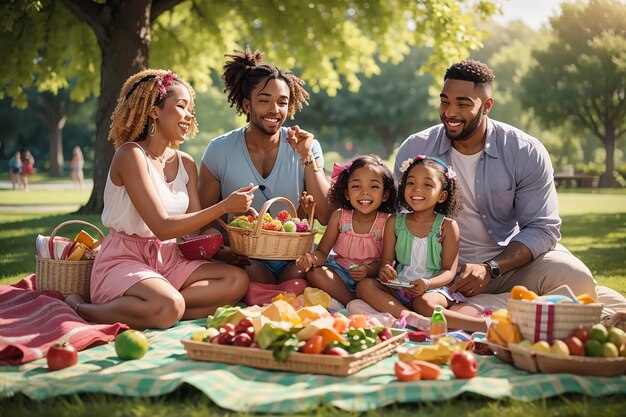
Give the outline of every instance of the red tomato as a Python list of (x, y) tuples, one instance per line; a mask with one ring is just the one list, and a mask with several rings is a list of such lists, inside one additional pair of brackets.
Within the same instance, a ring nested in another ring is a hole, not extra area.
[(404, 362), (402, 361), (396, 361), (394, 368), (395, 374), (397, 379), (402, 382), (416, 381), (421, 379), (421, 368), (417, 364)]
[(325, 354), (333, 356), (347, 356), (349, 355), (347, 351), (346, 350), (339, 347), (331, 347), (327, 349), (325, 348), (323, 352)]
[(50, 371), (55, 371), (75, 365), (77, 362), (77, 351), (74, 346), (73, 346), (67, 342), (60, 342), (50, 347), (46, 356), (48, 367)]
[(450, 367), (456, 378), (461, 379), (468, 379), (472, 378), (476, 376), (478, 371), (478, 363), (475, 356), (472, 352), (466, 350), (464, 351), (457, 351), (452, 354), (450, 358)]
[(379, 337), (381, 341), (385, 341), (394, 337), (393, 334), (389, 328), (384, 328), (379, 332), (378, 337)]
[(310, 338), (305, 343), (300, 350), (302, 353), (315, 354), (319, 354), (323, 351), (325, 346), (323, 337), (320, 335), (315, 335)]

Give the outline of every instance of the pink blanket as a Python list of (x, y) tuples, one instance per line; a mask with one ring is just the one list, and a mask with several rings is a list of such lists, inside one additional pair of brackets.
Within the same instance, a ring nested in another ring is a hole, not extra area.
[(99, 325), (89, 324), (81, 318), (64, 302), (61, 293), (54, 291), (39, 291), (35, 289), (35, 275), (33, 274), (14, 285), (0, 285), (0, 365), (16, 365), (32, 361), (44, 357), (51, 345), (60, 340), (67, 340), (79, 351), (98, 344), (103, 344), (113, 340), (117, 334), (129, 327), (124, 324), (118, 323), (111, 325)]

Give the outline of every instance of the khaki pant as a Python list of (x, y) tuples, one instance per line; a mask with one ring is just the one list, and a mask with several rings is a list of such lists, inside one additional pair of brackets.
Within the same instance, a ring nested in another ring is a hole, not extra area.
[(574, 294), (579, 295), (585, 293), (596, 296), (596, 284), (590, 271), (585, 264), (572, 254), (560, 243), (554, 249), (538, 257), (523, 267), (504, 274), (499, 278), (490, 280), (484, 293), (497, 294), (508, 292), (516, 285), (522, 285), (539, 295), (546, 294), (564, 284), (568, 285)]

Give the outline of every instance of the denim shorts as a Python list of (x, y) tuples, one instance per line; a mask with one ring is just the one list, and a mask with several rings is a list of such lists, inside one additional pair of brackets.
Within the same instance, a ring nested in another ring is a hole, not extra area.
[(345, 284), (350, 291), (354, 293), (356, 290), (357, 282), (353, 280), (353, 279), (350, 275), (349, 271), (344, 268), (340, 265), (333, 259), (329, 258), (325, 266), (333, 270), (341, 279)]
[(291, 260), (265, 260), (257, 259), (277, 278), (281, 277), (280, 276), (287, 267), (295, 261)]

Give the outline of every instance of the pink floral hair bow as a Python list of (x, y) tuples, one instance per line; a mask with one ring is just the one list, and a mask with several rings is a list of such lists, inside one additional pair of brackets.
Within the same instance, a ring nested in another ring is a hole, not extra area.
[(165, 76), (161, 77), (157, 77), (157, 85), (159, 89), (159, 94), (160, 98), (161, 98), (165, 97), (167, 93), (167, 89), (170, 85), (173, 79), (176, 78), (176, 74), (172, 72), (168, 72)]
[(348, 163), (344, 165), (344, 164), (333, 163), (333, 167), (331, 175), (331, 179), (333, 182), (336, 181), (339, 176), (344, 170), (348, 170), (349, 171), (352, 165), (352, 161)]

